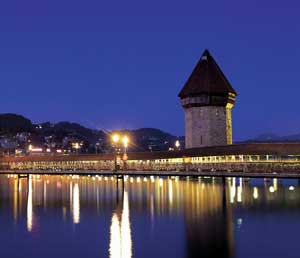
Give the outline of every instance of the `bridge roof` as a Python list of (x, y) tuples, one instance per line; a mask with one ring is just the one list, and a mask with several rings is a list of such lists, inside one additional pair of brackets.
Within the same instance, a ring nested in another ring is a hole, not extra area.
[[(128, 153), (128, 160), (148, 160), (163, 159), (176, 158), (193, 157), (214, 156), (237, 155), (276, 155), (280, 156), (293, 155), (300, 155), (300, 143), (248, 143), (246, 144), (238, 144), (222, 146), (206, 147), (176, 151), (143, 152)], [(43, 161), (47, 162), (54, 161), (58, 162), (61, 161), (85, 161), (108, 160), (114, 160), (114, 154), (100, 154), (78, 155), (47, 155), (33, 156), (4, 157), (0, 158), (0, 162), (23, 162), (30, 161), (28, 162)]]
[(211, 94), (224, 95), (230, 93), (237, 95), (237, 94), (227, 79), (214, 59), (211, 55), (208, 50), (205, 50), (193, 71), (186, 82), (184, 86), (178, 95), (181, 99), (182, 98), (204, 94)]

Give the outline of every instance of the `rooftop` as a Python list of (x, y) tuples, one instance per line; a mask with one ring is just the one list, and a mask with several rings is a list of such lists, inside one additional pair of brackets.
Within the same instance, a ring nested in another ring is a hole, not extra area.
[(196, 96), (204, 94), (217, 95), (227, 95), (230, 93), (237, 95), (237, 94), (227, 79), (214, 59), (211, 55), (208, 50), (205, 50), (190, 76), (184, 86), (180, 92), (178, 96), (182, 98), (193, 96)]
[[(282, 143), (254, 143), (238, 144), (219, 146), (205, 147), (175, 151), (165, 151), (128, 153), (128, 160), (144, 160), (167, 159), (173, 158), (194, 157), (216, 156), (235, 155), (265, 155), (286, 156), (293, 155), (300, 156), (300, 143)], [(0, 163), (13, 162), (45, 162), (78, 161), (112, 160), (114, 160), (114, 154), (99, 154), (77, 155), (48, 154), (48, 155), (33, 156), (35, 155), (19, 156), (15, 157), (11, 156), (0, 157)]]

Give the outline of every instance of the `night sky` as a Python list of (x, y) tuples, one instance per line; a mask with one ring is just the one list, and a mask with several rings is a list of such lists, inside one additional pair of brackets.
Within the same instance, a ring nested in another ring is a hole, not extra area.
[(299, 1), (274, 1), (267, 0), (237, 1), (164, 1), (160, 0), (142, 1), (105, 1), (19, 0), (0, 1), (0, 80), (1, 90), (0, 113), (18, 113), (30, 118), (34, 122), (67, 120), (81, 123), (88, 127), (102, 129), (115, 129), (147, 127), (156, 127), (178, 135), (184, 134), (184, 116), (177, 95), (205, 48), (208, 48), (239, 95), (233, 113), (233, 128), (234, 140), (246, 139), (268, 132), (286, 135), (300, 132), (299, 100), (300, 96), (300, 5)]

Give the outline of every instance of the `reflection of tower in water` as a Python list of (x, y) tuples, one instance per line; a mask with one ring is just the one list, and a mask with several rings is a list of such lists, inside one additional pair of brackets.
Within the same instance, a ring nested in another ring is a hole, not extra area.
[(129, 206), (128, 195), (127, 191), (123, 191), (123, 203), (122, 207), (118, 206), (114, 213), (113, 213), (110, 230), (110, 237), (109, 252), (110, 258), (132, 258), (132, 245), (131, 232), (129, 216)]
[(233, 226), (231, 219), (230, 211), (227, 206), (225, 180), (224, 180), (222, 184), (213, 182), (212, 184), (206, 184), (202, 182), (196, 183), (197, 182), (191, 183), (186, 187), (185, 210), (185, 218), (187, 238), (186, 241), (186, 253), (188, 258), (199, 257), (209, 257), (228, 258), (233, 256)]

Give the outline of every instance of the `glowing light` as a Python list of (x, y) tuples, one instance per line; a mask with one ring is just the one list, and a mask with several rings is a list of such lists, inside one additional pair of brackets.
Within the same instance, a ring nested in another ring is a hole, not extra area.
[(115, 143), (119, 142), (120, 138), (121, 137), (117, 134), (113, 134), (115, 135), (112, 135), (112, 141)]
[(240, 178), (240, 183), (238, 187), (237, 188), (237, 202), (242, 202), (242, 190), (243, 192), (242, 183), (242, 178)]
[(163, 181), (160, 177), (159, 182), (160, 187), (163, 187)]
[(62, 150), (61, 149), (57, 149), (56, 152), (58, 153), (62, 153)]
[(154, 176), (150, 176), (150, 179), (153, 184), (155, 181)]
[(239, 228), (241, 227), (243, 222), (242, 218), (238, 218), (237, 220), (237, 224)]
[(175, 143), (175, 147), (178, 148), (180, 147), (180, 143), (179, 140), (176, 140)]
[(124, 193), (123, 208), (121, 226), (121, 236), (122, 238), (121, 243), (122, 251), (122, 258), (128, 258), (132, 257), (132, 245), (131, 232), (129, 216), (129, 204), (128, 195), (126, 191)]
[(140, 177), (137, 177), (137, 183), (140, 183)]
[(116, 214), (114, 214), (112, 218), (112, 220), (110, 230), (110, 243), (109, 248), (110, 258), (119, 258), (123, 256), (121, 256), (121, 252), (120, 233), (120, 227), (118, 218)]
[(129, 208), (128, 195), (126, 191), (124, 193), (122, 215), (120, 220), (116, 212), (113, 214), (112, 219), (110, 230), (110, 239), (109, 250), (110, 258), (131, 258), (132, 256), (132, 243), (130, 223), (129, 214)]
[(237, 202), (242, 202), (242, 189), (239, 185), (237, 188)]
[(51, 152), (50, 148), (48, 148), (47, 147), (46, 152), (50, 153), (48, 152)]
[(75, 183), (74, 187), (73, 188), (73, 204), (72, 208), (73, 214), (73, 222), (74, 224), (78, 224), (80, 221), (80, 195), (78, 183)]
[(276, 191), (278, 186), (278, 182), (276, 181), (278, 181), (276, 177), (275, 179), (274, 177), (273, 182), (274, 191)]
[(168, 189), (169, 203), (172, 204), (173, 200), (173, 189), (172, 180), (169, 180), (168, 185)]
[(275, 191), (274, 187), (272, 186), (269, 187), (269, 192), (272, 193), (276, 192)]
[(295, 187), (294, 186), (290, 186), (289, 189), (291, 191), (295, 190)]
[(232, 184), (230, 187), (230, 203), (234, 203), (234, 200), (236, 192), (236, 179), (234, 178), (233, 177)]
[(28, 232), (31, 232), (33, 227), (33, 204), (32, 187), (32, 180), (31, 176), (29, 176), (28, 181), (28, 192), (27, 209), (27, 228)]
[(14, 222), (17, 222), (18, 210), (18, 180), (14, 180), (14, 184), (13, 199), (13, 212)]
[(31, 151), (34, 152), (40, 152), (44, 149), (40, 148), (31, 148)]
[(126, 136), (125, 135), (122, 139), (123, 144), (125, 148), (127, 148), (129, 143), (129, 138)]
[(257, 187), (254, 187), (253, 192), (253, 198), (256, 199), (258, 198), (258, 191)]

